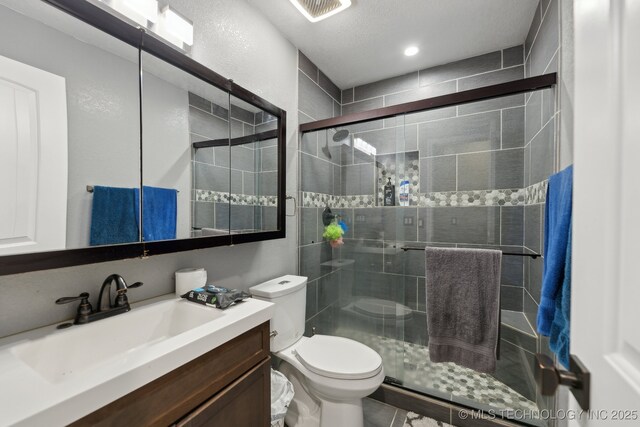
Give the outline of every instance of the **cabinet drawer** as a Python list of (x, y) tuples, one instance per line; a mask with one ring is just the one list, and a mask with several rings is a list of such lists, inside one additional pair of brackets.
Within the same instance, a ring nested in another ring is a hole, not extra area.
[(259, 365), (255, 367), (215, 396), (206, 402), (178, 423), (176, 427), (232, 426), (237, 427), (257, 427), (270, 425), (270, 360), (266, 360)]
[(107, 405), (70, 425), (78, 426), (169, 425), (182, 418), (265, 359), (269, 358), (269, 322), (265, 323), (248, 331), (236, 338)]

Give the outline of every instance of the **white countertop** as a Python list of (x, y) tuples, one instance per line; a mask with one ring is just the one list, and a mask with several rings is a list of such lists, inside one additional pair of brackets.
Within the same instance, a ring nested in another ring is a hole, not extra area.
[[(56, 352), (50, 346), (42, 346), (46, 351), (35, 351), (39, 345), (52, 337), (58, 342), (72, 343), (70, 352), (69, 345), (65, 346), (65, 354), (91, 355), (91, 342), (76, 342), (73, 333), (81, 328), (93, 328), (81, 331), (83, 336), (91, 332), (89, 341), (100, 339), (100, 333), (111, 327), (110, 319), (121, 319), (112, 327), (120, 329), (125, 321), (125, 328), (145, 328), (135, 315), (136, 311), (143, 313), (146, 307), (155, 310), (168, 304), (196, 304), (168, 295), (133, 305), (130, 312), (84, 325), (75, 325), (69, 329), (57, 330), (55, 325), (0, 339), (0, 425), (51, 426), (66, 425), (133, 391), (270, 319), (273, 313), (273, 304), (252, 298), (224, 310), (207, 307), (197, 308), (217, 311), (210, 320), (172, 336), (163, 337), (151, 343), (106, 358), (97, 365), (79, 372), (63, 371), (61, 376), (43, 374), (41, 367), (52, 360), (37, 360), (50, 355), (46, 352)], [(103, 346), (110, 343), (102, 342)]]

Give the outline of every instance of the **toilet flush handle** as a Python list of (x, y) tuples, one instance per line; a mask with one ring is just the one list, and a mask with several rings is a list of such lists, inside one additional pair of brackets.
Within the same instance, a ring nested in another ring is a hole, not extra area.
[(278, 334), (277, 330), (272, 330), (274, 331), (271, 331), (269, 336), (271, 337), (269, 338), (273, 338)]

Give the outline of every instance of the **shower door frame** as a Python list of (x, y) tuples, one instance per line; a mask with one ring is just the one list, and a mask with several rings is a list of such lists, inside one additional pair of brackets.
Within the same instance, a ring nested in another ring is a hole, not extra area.
[(554, 87), (557, 82), (557, 72), (546, 74), (468, 90), (396, 105), (369, 110), (306, 123), (299, 125), (300, 134), (342, 126), (388, 118), (404, 114), (425, 111), (491, 99)]

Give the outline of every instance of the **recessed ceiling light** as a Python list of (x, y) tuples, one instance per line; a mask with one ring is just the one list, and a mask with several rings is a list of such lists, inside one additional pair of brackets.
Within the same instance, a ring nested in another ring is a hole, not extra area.
[(412, 56), (416, 55), (419, 51), (419, 48), (415, 46), (408, 46), (404, 51), (404, 55), (407, 56)]

